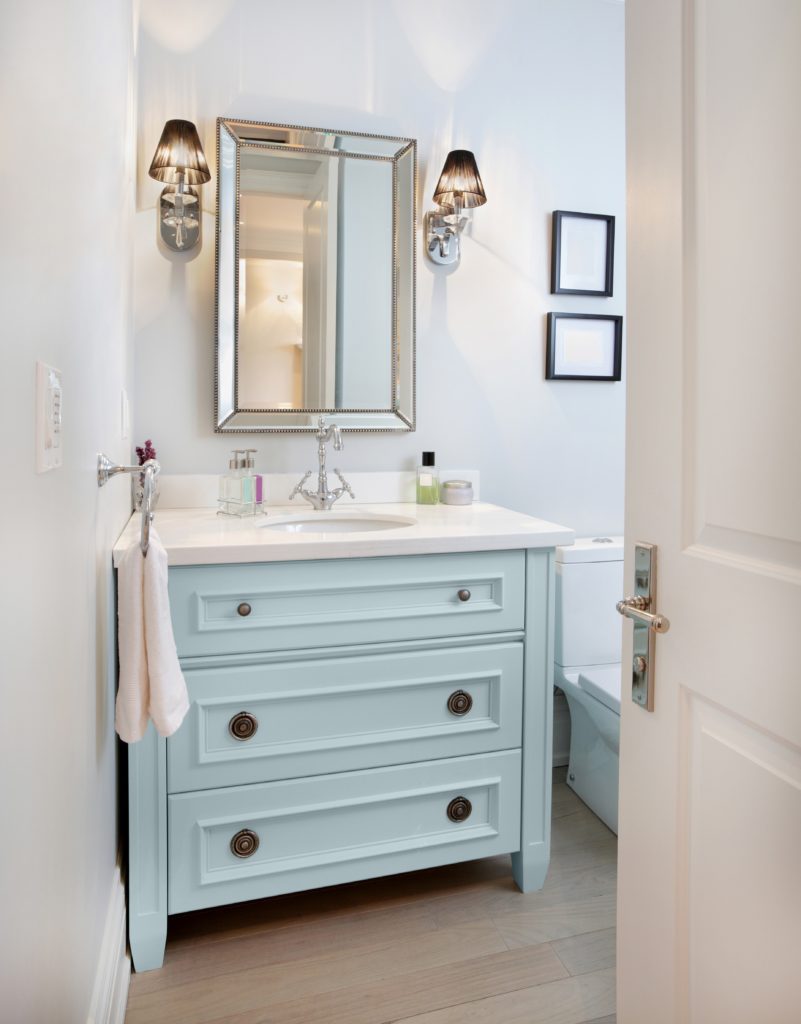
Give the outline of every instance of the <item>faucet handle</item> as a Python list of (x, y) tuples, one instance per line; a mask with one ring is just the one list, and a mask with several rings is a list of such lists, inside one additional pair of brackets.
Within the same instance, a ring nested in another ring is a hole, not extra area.
[(351, 499), (355, 500), (355, 496), (350, 486), (343, 476), (339, 469), (335, 468), (334, 471), (336, 475), (339, 479), (342, 485), (342, 491), (346, 492), (350, 495)]
[(304, 484), (311, 474), (311, 470), (308, 470), (292, 491), (289, 496), (289, 501), (293, 500), (296, 495), (300, 493)]

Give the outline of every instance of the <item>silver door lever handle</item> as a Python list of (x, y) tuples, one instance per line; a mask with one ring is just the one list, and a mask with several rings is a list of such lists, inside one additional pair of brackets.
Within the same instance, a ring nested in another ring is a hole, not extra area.
[(616, 606), (618, 612), (622, 615), (647, 626), (656, 633), (667, 633), (670, 628), (670, 622), (665, 616), (647, 611), (650, 602), (641, 596), (627, 598), (618, 602)]

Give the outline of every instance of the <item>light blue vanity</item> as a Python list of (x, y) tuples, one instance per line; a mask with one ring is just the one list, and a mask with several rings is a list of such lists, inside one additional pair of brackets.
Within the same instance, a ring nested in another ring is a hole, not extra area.
[[(461, 535), (448, 543), (447, 518), (454, 510), (433, 509), (428, 537), (421, 509), (417, 528), (332, 540), (333, 553), (348, 557), (314, 558), (306, 540), (241, 526), (228, 548), (214, 548), (203, 565), (202, 544), (191, 545), (178, 513), (160, 512), (158, 527), (170, 554), (170, 597), (175, 638), (193, 706), (176, 735), (161, 740), (150, 725), (145, 740), (129, 747), (129, 939), (137, 971), (160, 967), (163, 959), (169, 914), (506, 853), (517, 885), (525, 892), (542, 887), (549, 862), (554, 544), (569, 541), (571, 532), (487, 505), (460, 511)], [(438, 528), (446, 553), (366, 554), (403, 547), (397, 533), (412, 552), (431, 551)], [(264, 561), (251, 560), (257, 533)]]
[[(218, 159), (215, 313), (215, 429), (220, 432), (304, 431), (318, 441), (317, 490), (304, 486), (310, 470), (292, 490), (306, 506), (225, 523), (209, 509), (159, 511), (157, 529), (169, 554), (170, 614), (192, 706), (179, 730), (166, 741), (150, 728), (144, 740), (129, 747), (129, 926), (134, 965), (139, 972), (162, 965), (168, 915), (509, 852), (516, 884), (525, 892), (543, 885), (549, 858), (554, 548), (572, 541), (572, 531), (490, 505), (422, 507), (384, 497), (374, 506), (349, 504), (367, 482), (328, 487), (325, 444), (342, 449), (342, 431), (403, 432), (416, 428), (415, 259), (416, 143), (409, 139), (220, 118), (217, 127)], [(293, 216), (296, 283), (303, 281), (303, 314), (293, 348), (269, 332), (259, 313), (276, 290), (261, 280), (277, 250), (285, 254), (287, 226)], [(136, 541), (135, 522), (114, 553)], [(284, 212), (276, 235), (275, 202)]]

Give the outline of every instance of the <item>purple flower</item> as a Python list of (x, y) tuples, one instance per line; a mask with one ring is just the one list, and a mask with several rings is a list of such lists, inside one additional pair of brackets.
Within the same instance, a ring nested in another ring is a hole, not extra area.
[(155, 460), (157, 456), (156, 450), (153, 446), (152, 440), (147, 439), (144, 443), (144, 447), (135, 447), (136, 454), (138, 458), (138, 463), (140, 466), (150, 460)]

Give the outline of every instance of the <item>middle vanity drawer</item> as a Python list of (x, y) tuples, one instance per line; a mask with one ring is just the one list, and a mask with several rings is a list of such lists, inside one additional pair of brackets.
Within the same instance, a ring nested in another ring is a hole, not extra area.
[(171, 613), (179, 657), (186, 657), (289, 650), (523, 630), (524, 624), (525, 556), (520, 549), (435, 555), (178, 567), (170, 568), (169, 579)]
[(341, 657), (325, 657), (233, 667), (195, 668), (185, 671), (192, 709), (177, 733), (168, 740), (168, 788), (174, 793), (346, 771), (514, 748), (521, 744), (523, 642), (504, 643)]

